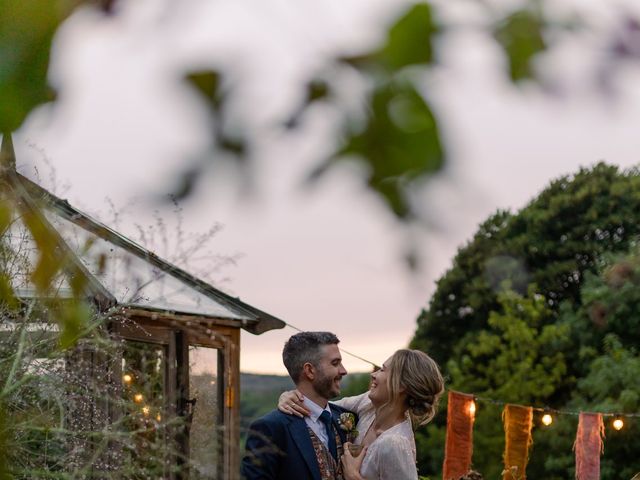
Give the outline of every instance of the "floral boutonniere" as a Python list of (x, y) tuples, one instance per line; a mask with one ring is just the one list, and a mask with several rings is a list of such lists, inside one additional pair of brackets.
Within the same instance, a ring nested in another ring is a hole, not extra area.
[(345, 412), (340, 414), (338, 423), (341, 429), (346, 432), (347, 440), (349, 442), (353, 442), (359, 433), (356, 428), (356, 423), (354, 413)]

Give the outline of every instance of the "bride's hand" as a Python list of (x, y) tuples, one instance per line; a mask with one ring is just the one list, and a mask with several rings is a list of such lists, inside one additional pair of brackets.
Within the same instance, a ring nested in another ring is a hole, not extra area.
[(303, 405), (304, 396), (297, 390), (292, 390), (290, 391), (285, 391), (280, 395), (278, 403), (278, 409), (285, 414), (295, 415), (301, 418), (310, 415), (310, 411)]
[(365, 480), (360, 474), (360, 469), (368, 447), (363, 448), (357, 457), (353, 457), (349, 448), (350, 444), (348, 441), (343, 447), (344, 452), (341, 458), (343, 466), (343, 473), (346, 480)]

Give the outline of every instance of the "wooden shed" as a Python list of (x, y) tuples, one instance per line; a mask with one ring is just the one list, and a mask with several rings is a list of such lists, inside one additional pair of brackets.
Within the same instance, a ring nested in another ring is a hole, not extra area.
[[(55, 292), (61, 298), (81, 276), (84, 294), (96, 311), (106, 315), (111, 338), (117, 340), (118, 347), (106, 355), (97, 351), (90, 342), (80, 342), (66, 358), (66, 366), (104, 386), (106, 392), (116, 392), (117, 401), (106, 400), (99, 408), (77, 409), (70, 414), (70, 422), (82, 429), (93, 423), (101, 424), (117, 422), (121, 427), (123, 417), (133, 422), (132, 408), (140, 408), (136, 414), (142, 421), (179, 420), (162, 433), (178, 447), (170, 458), (163, 458), (163, 478), (198, 478), (235, 479), (239, 477), (239, 417), (240, 329), (258, 335), (270, 330), (285, 327), (283, 321), (223, 292), (162, 258), (50, 193), (15, 170), (15, 157), (10, 135), (4, 135), (2, 145), (2, 183), (17, 200), (21, 215), (31, 216), (46, 226), (55, 242), (54, 251), (69, 262)], [(147, 441), (143, 438), (126, 461), (120, 452), (115, 460), (103, 462), (106, 470), (118, 470), (120, 463), (144, 458)], [(26, 279), (13, 285), (19, 296), (26, 298), (36, 295)], [(85, 455), (92, 450), (90, 445), (81, 445), (79, 449)]]

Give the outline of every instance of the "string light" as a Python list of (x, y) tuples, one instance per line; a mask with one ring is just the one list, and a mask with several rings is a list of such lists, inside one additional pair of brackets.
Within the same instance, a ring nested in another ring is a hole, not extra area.
[[(544, 412), (541, 421), (546, 426), (553, 424), (553, 417), (551, 413), (558, 415), (578, 415), (582, 412), (577, 411), (557, 410), (556, 409), (532, 407), (534, 411)], [(469, 415), (474, 417), (476, 412), (476, 401), (482, 401), (503, 406), (507, 404), (507, 402), (490, 399), (491, 398), (473, 396), (474, 400), (469, 403), (468, 410)], [(613, 422), (613, 428), (619, 430), (623, 428), (624, 424), (622, 417), (640, 417), (640, 413), (622, 414), (604, 413), (605, 416), (615, 416), (616, 418)], [(375, 363), (345, 350), (341, 348), (341, 352), (372, 365), (376, 369), (380, 368)], [(285, 325), (290, 328), (299, 332), (304, 331), (298, 327), (285, 321)]]
[(146, 416), (148, 416), (150, 412), (150, 408), (148, 406), (144, 406), (142, 409), (143, 414)]
[[(572, 415), (577, 416), (584, 412), (581, 411), (553, 409), (548, 407), (543, 408), (539, 407), (531, 407), (533, 411), (542, 412), (543, 414), (556, 415)], [(623, 418), (640, 418), (640, 412), (636, 413), (602, 412), (593, 412), (595, 413), (599, 413), (604, 417), (613, 417), (620, 420), (622, 423), (621, 429), (624, 425)], [(473, 397), (476, 402), (483, 402), (499, 406), (504, 406), (508, 404), (513, 404), (513, 402), (507, 402), (486, 397), (474, 395)]]
[[(575, 411), (561, 410), (546, 408), (530, 407), (535, 411), (544, 412), (541, 419), (542, 423), (546, 426), (553, 424), (553, 417), (551, 413), (558, 415), (580, 415), (581, 411)], [(469, 403), (468, 412), (471, 417), (475, 416), (476, 410), (476, 401), (481, 401), (503, 406), (509, 402), (499, 401), (484, 397), (473, 396), (474, 400)], [(627, 413), (623, 414), (611, 413), (603, 413), (604, 416), (615, 416), (613, 423), (613, 428), (619, 430), (623, 428), (624, 424), (622, 417), (640, 417), (640, 413)], [(371, 364), (376, 369), (380, 368), (375, 363), (371, 361), (347, 351), (341, 348), (341, 352), (364, 362)], [(298, 327), (285, 321), (286, 326), (300, 332), (304, 331)]]
[[(373, 362), (353, 353), (350, 352), (342, 348), (340, 350), (341, 353), (345, 354), (362, 361), (371, 365), (377, 370), (381, 368), (379, 366)], [(285, 325), (290, 328), (299, 332), (303, 332), (303, 330), (296, 326), (285, 321)]]
[[(539, 411), (544, 412), (542, 419), (543, 424), (547, 426), (554, 422), (550, 412), (552, 412), (558, 415), (578, 415), (582, 412), (575, 411), (571, 411), (532, 407), (533, 411)], [(476, 405), (475, 401), (483, 401), (497, 405), (506, 405), (507, 402), (474, 396), (474, 400), (470, 403), (468, 411), (471, 416), (474, 416), (476, 412)], [(605, 413), (602, 415), (611, 416), (616, 415), (616, 420), (614, 420), (613, 425), (616, 430), (620, 430), (625, 425), (621, 417), (640, 417), (640, 413), (622, 414), (615, 414)], [(376, 369), (381, 368), (374, 363), (374, 362), (345, 350), (341, 348), (341, 352), (371, 365)], [(284, 322), (286, 326), (298, 332), (302, 332), (302, 329), (288, 322)], [(544, 423), (549, 420), (549, 423)]]
[(619, 417), (621, 416), (617, 416), (613, 421), (612, 424), (613, 428), (618, 431), (622, 429), (624, 425), (623, 419)]
[(144, 398), (142, 394), (140, 393), (138, 393), (134, 395), (134, 400), (136, 403), (140, 403), (142, 402)]
[(130, 374), (127, 374), (123, 375), (123, 380), (126, 384), (130, 384), (132, 382), (133, 378)]

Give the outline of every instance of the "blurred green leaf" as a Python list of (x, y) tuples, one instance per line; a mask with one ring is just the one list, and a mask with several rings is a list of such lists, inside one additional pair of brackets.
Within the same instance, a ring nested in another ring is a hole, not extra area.
[[(198, 72), (190, 73), (185, 78), (204, 98), (215, 116), (213, 139), (218, 147), (222, 150), (233, 155), (238, 159), (242, 159), (247, 153), (248, 148), (246, 140), (240, 135), (236, 133), (230, 135), (225, 129), (225, 116), (222, 110), (225, 98), (221, 90), (222, 76), (216, 72), (208, 70)], [(190, 175), (195, 170), (191, 170), (185, 173), (185, 177), (181, 186), (174, 196), (177, 198), (183, 198), (190, 194), (195, 184), (196, 178)]]
[(319, 79), (313, 79), (307, 86), (306, 104), (309, 104), (315, 101), (323, 99), (327, 97), (329, 93), (329, 87), (326, 81)]
[(8, 422), (9, 417), (5, 412), (5, 408), (2, 402), (0, 402), (0, 480), (8, 480), (12, 478), (9, 472), (9, 466), (8, 457), (11, 445), (10, 438), (10, 428)]
[(222, 98), (220, 91), (221, 76), (217, 72), (208, 70), (206, 71), (196, 72), (188, 74), (185, 78), (206, 100), (212, 110), (217, 111), (220, 109), (222, 102)]
[(3, 236), (9, 226), (11, 222), (12, 218), (11, 208), (8, 202), (4, 201), (0, 201), (0, 232)]
[(344, 147), (336, 156), (358, 156), (370, 167), (368, 183), (376, 192), (380, 194), (399, 217), (406, 217), (411, 213), (405, 191), (409, 181), (437, 171), (442, 167), (445, 157), (436, 120), (430, 108), (422, 97), (410, 83), (388, 84), (376, 90), (373, 95), (370, 114), (363, 129), (348, 138)]
[(4, 272), (0, 272), (0, 304), (13, 311), (17, 309), (19, 304), (15, 296), (10, 280)]
[(406, 66), (418, 64), (429, 64), (433, 59), (432, 36), (439, 31), (436, 25), (433, 21), (431, 7), (424, 2), (413, 6), (390, 30), (387, 44), (378, 55), (381, 62), (385, 63), (394, 69), (399, 69)]
[(244, 156), (247, 153), (248, 147), (244, 139), (238, 136), (223, 135), (219, 135), (217, 141), (219, 148), (235, 155), (240, 158)]
[(74, 346), (80, 337), (85, 326), (91, 314), (89, 306), (83, 301), (73, 301), (62, 305), (59, 321), (61, 329), (59, 340), (60, 346), (63, 350)]
[(24, 222), (31, 234), (38, 248), (39, 256), (36, 266), (31, 274), (31, 279), (36, 287), (40, 292), (44, 292), (48, 290), (53, 280), (62, 267), (64, 260), (57, 250), (57, 242), (55, 236), (36, 214), (26, 213), (23, 216)]
[(433, 54), (432, 37), (439, 32), (439, 27), (434, 21), (431, 8), (427, 3), (420, 3), (413, 6), (390, 28), (386, 43), (381, 49), (369, 54), (341, 59), (345, 62), (360, 67), (371, 64), (384, 66), (390, 70), (397, 70), (411, 65), (430, 64), (433, 60)]
[(291, 115), (289, 119), (284, 124), (287, 129), (292, 129), (297, 127), (301, 118), (308, 107), (314, 102), (325, 99), (330, 95), (330, 89), (328, 84), (325, 80), (319, 79), (312, 79), (306, 86), (306, 94), (303, 102)]
[(521, 10), (507, 17), (504, 21), (497, 25), (494, 31), (494, 36), (503, 49), (508, 59), (511, 79), (515, 82), (534, 77), (532, 62), (535, 56), (547, 48), (542, 33), (544, 26), (542, 19), (536, 14), (528, 10)]
[[(36, 244), (40, 256), (36, 266), (31, 275), (31, 279), (40, 293), (45, 294), (50, 291), (56, 276), (66, 265), (67, 259), (58, 248), (58, 240), (47, 224), (36, 214), (27, 211), (22, 217)], [(59, 340), (61, 348), (66, 349), (75, 344), (91, 313), (89, 307), (82, 299), (87, 279), (83, 273), (77, 268), (69, 268), (68, 275), (68, 281), (73, 293), (73, 300), (67, 301), (54, 300), (58, 304), (52, 310), (61, 330)]]
[(53, 94), (47, 83), (47, 72), (51, 44), (54, 33), (71, 9), (71, 2), (65, 2), (49, 0), (4, 0), (0, 9), (0, 131), (15, 131), (22, 123), (30, 111), (39, 104), (53, 100)]
[(79, 268), (74, 267), (69, 273), (69, 283), (73, 293), (74, 298), (82, 298), (85, 292), (85, 288), (87, 283), (87, 278)]
[[(177, 184), (172, 191), (171, 196), (174, 199), (178, 201), (183, 200), (193, 193), (195, 186), (196, 188), (197, 181), (201, 179), (202, 175), (202, 169), (200, 166), (196, 166), (183, 171), (177, 180)], [(106, 268), (106, 256), (101, 256), (99, 259), (99, 271), (102, 271)]]
[[(0, 304), (2, 304), (11, 310), (18, 308), (18, 303), (13, 290), (10, 280), (5, 271), (0, 270)], [(4, 201), (0, 201), (0, 234), (3, 238), (11, 223), (12, 219), (11, 207), (8, 202)], [(5, 247), (0, 243), (0, 249)], [(3, 264), (2, 269), (6, 268)]]

